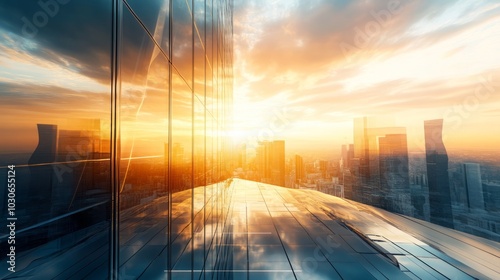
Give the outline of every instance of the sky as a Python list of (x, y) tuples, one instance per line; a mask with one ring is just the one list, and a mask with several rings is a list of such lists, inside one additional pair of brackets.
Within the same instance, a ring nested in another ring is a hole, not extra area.
[[(234, 0), (234, 119), (231, 134), (237, 144), (245, 143), (251, 149), (261, 140), (286, 140), (286, 154), (313, 152), (328, 158), (339, 152), (341, 144), (353, 143), (353, 118), (365, 116), (384, 119), (383, 125), (406, 127), (410, 151), (424, 152), (423, 120), (444, 118), (444, 143), (448, 149), (497, 149), (500, 142), (500, 51), (500, 3), (496, 1), (426, 1), (252, 0)], [(72, 128), (70, 118), (100, 119), (104, 130), (109, 131), (111, 7), (107, 1), (72, 1), (59, 7), (58, 12), (35, 30), (28, 28), (22, 19), (40, 12), (39, 4), (8, 0), (0, 8), (0, 110), (10, 120), (0, 124), (0, 133), (10, 136), (0, 138), (0, 153), (7, 151), (32, 151), (36, 145), (36, 122), (58, 124), (60, 129)], [(122, 58), (120, 109), (122, 144), (140, 134), (149, 141), (140, 144), (155, 152), (167, 137), (168, 114), (165, 110), (168, 99), (168, 61), (144, 31), (145, 26), (161, 47), (167, 49), (168, 41), (164, 1), (151, 1), (147, 6), (138, 1), (128, 1), (142, 21), (143, 27), (128, 13), (123, 14)], [(215, 100), (198, 98), (191, 105), (191, 91), (188, 85), (192, 82), (197, 93), (204, 91), (204, 65), (200, 55), (200, 44), (196, 44), (194, 60), (189, 45), (193, 37), (188, 2), (174, 1), (175, 24), (173, 38), (176, 48), (171, 59), (177, 69), (172, 81), (175, 100), (172, 124), (176, 133), (190, 134), (193, 105), (197, 120), (203, 117), (203, 108), (212, 108)], [(194, 37), (202, 41), (204, 29), (200, 25)], [(172, 141), (187, 141), (192, 138), (179, 136)], [(197, 20), (204, 19), (197, 8)]]
[(235, 118), (233, 135), (238, 143), (245, 143), (251, 147), (256, 140), (285, 140), (288, 154), (308, 152), (330, 154), (340, 152), (340, 144), (353, 143), (353, 118), (365, 116), (388, 119), (387, 126), (407, 127), (409, 151), (424, 152), (423, 120), (444, 118), (443, 138), (448, 149), (497, 149), (500, 142), (500, 16), (500, 3), (493, 1), (371, 1), (316, 0), (309, 1), (287, 0), (235, 0), (234, 25), (235, 76), (234, 81)]

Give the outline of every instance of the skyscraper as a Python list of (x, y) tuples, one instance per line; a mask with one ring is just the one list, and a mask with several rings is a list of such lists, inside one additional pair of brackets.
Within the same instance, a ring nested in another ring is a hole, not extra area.
[(328, 161), (322, 160), (321, 160), (317, 163), (319, 163), (319, 170), (323, 179), (325, 179), (329, 177), (328, 170)]
[[(368, 171), (366, 180), (370, 185), (375, 186), (380, 185), (380, 159), (379, 161), (380, 153), (380, 138), (391, 134), (396, 135), (401, 135), (406, 134), (406, 128), (402, 127), (373, 126), (371, 127), (367, 127), (366, 140), (365, 139), (366, 146), (365, 150), (366, 150), (367, 165)], [(403, 150), (404, 148), (400, 146), (397, 150)], [(406, 146), (406, 140), (404, 140), (404, 146)]]
[(480, 165), (476, 163), (465, 163), (462, 165), (463, 177), (463, 185), (465, 186), (467, 201), (467, 206), (471, 209), (475, 209), (484, 210), (485, 206), (484, 205), (484, 200), (482, 184), (480, 168)]
[(270, 183), (271, 179), (269, 178), (271, 177), (270, 172), (270, 156), (271, 142), (265, 141), (263, 142), (259, 142), (259, 144), (257, 148), (256, 149), (256, 159), (257, 179), (261, 182), (263, 182)]
[(341, 156), (341, 160), (342, 164), (341, 168), (347, 170), (351, 168), (352, 166), (352, 161), (354, 157), (354, 144), (349, 144), (345, 145), (342, 145)]
[(282, 140), (272, 141), (272, 153), (271, 158), (272, 166), (271, 164), (272, 184), (285, 187), (285, 141)]
[[(28, 162), (30, 166), (29, 168), (31, 175), (30, 185), (27, 196), (21, 196), (21, 205), (27, 209), (28, 215), (26, 220), (30, 223), (40, 222), (47, 218), (50, 214), (50, 210), (52, 198), (52, 192), (55, 179), (54, 169), (50, 164), (55, 161), (57, 148), (57, 136), (58, 130), (57, 125), (49, 124), (37, 124), (38, 138), (38, 144), (36, 148), (33, 152)], [(26, 200), (30, 201), (25, 203)]]
[(430, 214), (431, 222), (451, 228), (453, 228), (453, 220), (451, 204), (451, 199), (448, 174), (448, 155), (442, 139), (442, 135), (443, 119), (436, 119), (424, 121), (425, 144), (426, 150), (426, 160), (428, 183), (429, 192)]
[(385, 209), (396, 212), (408, 215), (412, 215), (411, 206), (411, 202), (409, 184), (409, 172), (407, 142), (407, 138), (406, 134), (390, 134), (379, 138), (379, 153), (380, 184), (383, 197), (383, 205)]
[(354, 133), (353, 137), (354, 141), (354, 158), (356, 159), (358, 172), (361, 180), (360, 181), (364, 183), (367, 179), (369, 175), (368, 168), (368, 149), (367, 124), (368, 120), (366, 116), (362, 118), (358, 118), (354, 119)]
[(303, 182), (303, 181), (305, 178), (305, 171), (304, 167), (303, 158), (299, 155), (295, 155), (295, 176), (296, 182), (297, 184)]
[(267, 141), (259, 142), (259, 146), (257, 148), (256, 160), (257, 164), (257, 171), (260, 181), (280, 186), (285, 186), (285, 141), (282, 140), (272, 141), (273, 142)]
[(386, 126), (386, 122), (376, 119), (364, 117), (354, 119), (354, 154), (353, 167), (358, 170), (353, 170), (356, 175), (356, 186), (353, 190), (355, 199), (361, 202), (380, 207), (385, 207), (386, 197), (381, 193), (382, 188), (380, 164), (379, 156), (380, 150), (379, 139), (390, 134), (406, 134), (406, 129), (403, 127), (396, 127)]

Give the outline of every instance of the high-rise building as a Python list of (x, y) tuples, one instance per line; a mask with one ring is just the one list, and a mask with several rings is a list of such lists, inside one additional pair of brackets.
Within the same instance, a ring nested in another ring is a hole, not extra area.
[[(356, 200), (361, 202), (380, 207), (386, 207), (387, 203), (387, 199), (382, 192), (382, 184), (387, 182), (382, 180), (381, 175), (383, 175), (380, 169), (380, 150), (379, 138), (392, 134), (406, 134), (406, 129), (403, 127), (389, 127), (383, 122), (377, 119), (364, 117), (354, 119), (354, 157), (356, 160), (353, 165), (357, 170), (354, 171), (356, 178), (356, 184), (353, 188), (353, 194)], [(403, 204), (398, 202), (397, 204)]]
[(259, 145), (256, 150), (257, 172), (261, 182), (269, 183), (280, 186), (285, 186), (285, 141), (282, 140), (272, 141), (273, 142), (267, 141), (259, 142)]
[(320, 160), (319, 163), (319, 170), (323, 179), (325, 179), (329, 177), (328, 170), (328, 161), (322, 160)]
[(302, 182), (304, 182), (305, 176), (305, 169), (303, 159), (300, 155), (295, 155), (295, 183), (298, 184)]
[(101, 139), (101, 123), (99, 119), (69, 119), (67, 125), (59, 130), (56, 162), (63, 162), (73, 161), (81, 163), (72, 163), (69, 165), (58, 165), (53, 167), (58, 181), (53, 185), (54, 190), (52, 197), (52, 215), (64, 214), (70, 209), (77, 209), (87, 204), (91, 203), (86, 194), (94, 192), (107, 192), (107, 185), (101, 182), (107, 178), (106, 171), (103, 170), (102, 159), (109, 158), (109, 144), (107, 150), (103, 150), (102, 142), (107, 140)]
[(342, 168), (344, 164), (345, 163), (343, 162), (347, 160), (348, 146), (348, 145), (343, 144), (341, 147), (341, 166)]
[(354, 141), (354, 158), (357, 159), (357, 164), (359, 171), (359, 175), (362, 183), (366, 182), (369, 173), (368, 168), (369, 153), (368, 152), (368, 139), (367, 134), (368, 120), (367, 116), (362, 118), (358, 118), (354, 119), (354, 133), (353, 137)]
[(425, 144), (426, 150), (426, 157), (427, 175), (429, 192), (430, 214), (431, 222), (451, 228), (453, 228), (453, 220), (451, 204), (451, 198), (448, 174), (448, 155), (442, 139), (443, 119), (436, 119), (424, 121)]
[[(359, 159), (354, 160), (354, 144), (349, 144), (347, 145), (342, 145), (341, 150), (341, 158), (339, 166), (340, 166), (339, 174), (339, 178), (344, 190), (344, 198), (352, 199), (360, 201), (359, 197), (354, 198), (353, 194), (353, 185), (360, 185), (353, 181), (353, 180), (359, 177), (359, 169), (357, 164), (359, 161)], [(359, 193), (356, 194), (359, 195)]]
[(258, 180), (261, 182), (270, 183), (271, 181), (271, 166), (270, 168), (271, 162), (271, 142), (264, 141), (266, 142), (260, 142), (256, 149), (256, 168)]
[(397, 134), (401, 135), (406, 134), (406, 129), (403, 127), (390, 127), (380, 126), (378, 127), (368, 127), (366, 131), (367, 131), (365, 143), (367, 144), (366, 148), (367, 168), (367, 176), (366, 181), (371, 185), (375, 186), (380, 185), (380, 159), (379, 161), (380, 153), (379, 149), (380, 147), (380, 138), (389, 135), (393, 135)]
[(56, 183), (56, 175), (53, 168), (50, 164), (54, 162), (56, 158), (58, 129), (57, 125), (49, 124), (37, 124), (38, 139), (38, 143), (36, 147), (28, 161), (31, 178), (29, 188), (26, 195), (20, 195), (17, 200), (23, 208), (27, 211), (27, 216), (25, 221), (20, 220), (20, 223), (26, 223), (29, 225), (42, 221), (50, 216), (50, 211), (52, 199), (52, 192), (54, 183)]
[(379, 138), (379, 161), (381, 194), (383, 194), (383, 199), (382, 204), (385, 209), (399, 213), (410, 215), (412, 214), (411, 205), (411, 200), (409, 184), (409, 169), (407, 143), (407, 138), (406, 134), (389, 134)]
[(272, 184), (285, 187), (285, 141), (281, 140), (277, 140), (272, 142), (271, 168), (272, 172)]
[(346, 165), (349, 170), (352, 166), (352, 161), (354, 157), (354, 144), (349, 144), (348, 147), (347, 156)]
[(344, 169), (349, 169), (352, 167), (352, 163), (354, 156), (354, 144), (350, 144), (346, 145), (342, 145), (341, 156), (341, 163), (342, 161), (341, 168)]
[(466, 192), (467, 204), (468, 208), (473, 209), (485, 210), (484, 199), (480, 169), (480, 165), (476, 163), (464, 163), (462, 166), (463, 180), (463, 184), (465, 187)]

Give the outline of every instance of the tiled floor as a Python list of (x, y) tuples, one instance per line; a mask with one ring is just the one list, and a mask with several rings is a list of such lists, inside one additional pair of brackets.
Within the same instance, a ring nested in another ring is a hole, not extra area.
[[(235, 179), (222, 198), (218, 196), (207, 199), (206, 192), (214, 193), (215, 189), (196, 188), (193, 193), (187, 192), (175, 194), (171, 228), (172, 236), (168, 236), (168, 201), (163, 197), (148, 204), (127, 210), (122, 213), (120, 248), (120, 279), (166, 279), (169, 275), (174, 279), (229, 279), (445, 279), (499, 278), (500, 270), (496, 266), (500, 261), (499, 244), (494, 243), (419, 221), (392, 214), (382, 210), (312, 191), (288, 189), (239, 179)], [(107, 243), (107, 232), (102, 230), (65, 251), (38, 258), (28, 264), (18, 273), (10, 275), (24, 278), (45, 279), (88, 278), (97, 279), (106, 277)], [(29, 252), (30, 256), (41, 255), (51, 247), (43, 246)], [(74, 263), (72, 256), (86, 255), (85, 262)], [(229, 202), (226, 206), (214, 207), (214, 204), (224, 205), (223, 200)], [(173, 269), (168, 273), (169, 257)], [(227, 214), (220, 213), (219, 209), (227, 209)], [(172, 244), (167, 246), (170, 239)]]

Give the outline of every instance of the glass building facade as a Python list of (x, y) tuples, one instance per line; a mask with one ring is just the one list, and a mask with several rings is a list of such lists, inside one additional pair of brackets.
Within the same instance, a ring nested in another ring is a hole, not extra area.
[[(218, 249), (227, 212), (228, 156), (227, 129), (231, 126), (232, 104), (232, 1), (217, 0), (157, 1), (112, 1), (49, 0), (45, 1), (5, 1), (0, 4), (0, 110), (4, 119), (0, 124), (1, 218), (15, 225), (9, 233), (4, 226), (1, 232), (2, 256), (2, 277), (23, 277), (30, 274), (38, 261), (58, 255), (64, 256), (69, 248), (81, 247), (78, 252), (67, 256), (62, 263), (55, 263), (43, 277), (120, 278), (127, 279), (136, 278), (144, 272), (140, 260), (154, 255), (161, 264), (160, 275), (168, 277), (174, 267), (190, 278), (193, 271), (214, 268), (223, 253)], [(2, 253), (8, 250), (14, 252), (14, 257)], [(152, 239), (147, 247), (140, 242)], [(70, 267), (86, 267), (71, 271)]]

